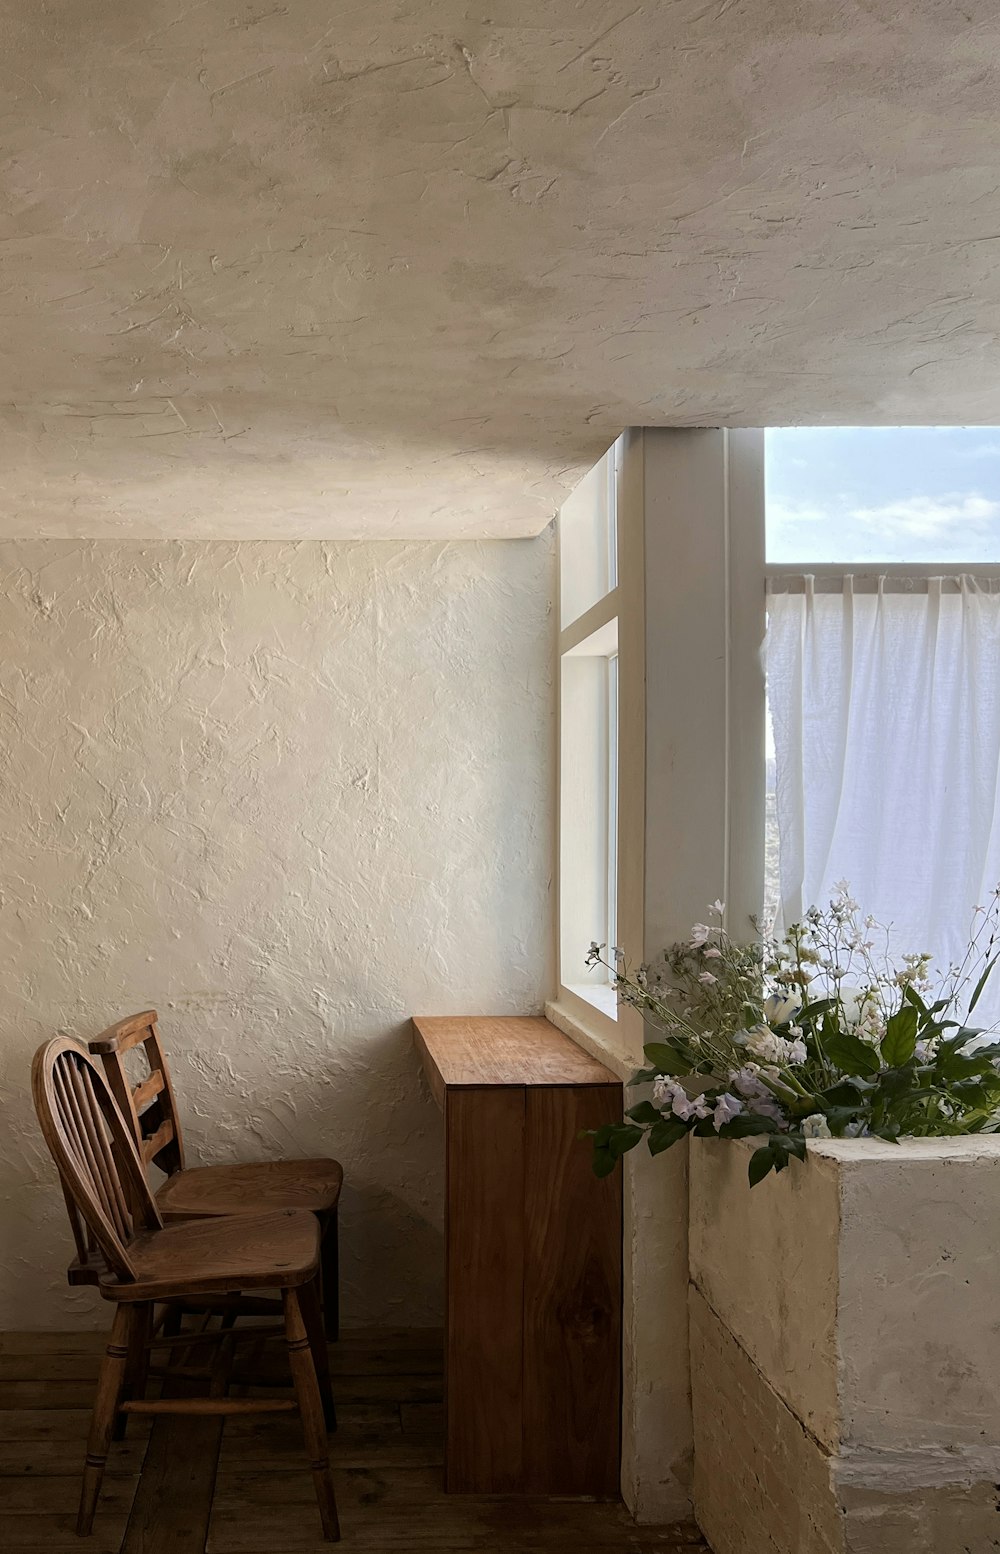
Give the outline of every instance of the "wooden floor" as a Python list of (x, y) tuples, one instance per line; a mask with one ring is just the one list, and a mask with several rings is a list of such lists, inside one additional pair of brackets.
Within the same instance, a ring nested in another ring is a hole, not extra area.
[[(0, 1336), (0, 1550), (54, 1554), (328, 1554), (332, 1546), (323, 1542), (295, 1415), (264, 1415), (227, 1421), (187, 1418), (130, 1421), (127, 1441), (113, 1445), (93, 1537), (80, 1541), (73, 1532), (87, 1422), (103, 1334), (8, 1334)], [(350, 1331), (330, 1350), (340, 1423), (331, 1443), (345, 1550), (498, 1554), (594, 1554), (708, 1551), (694, 1530), (637, 1528), (621, 1505), (573, 1500), (446, 1496), (442, 1489), (443, 1422), (440, 1337), (432, 1333)], [(259, 1360), (280, 1379), (281, 1354)]]

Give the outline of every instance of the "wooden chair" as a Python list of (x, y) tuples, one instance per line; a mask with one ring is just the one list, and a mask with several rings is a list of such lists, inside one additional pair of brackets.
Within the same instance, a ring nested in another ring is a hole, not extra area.
[(164, 1224), (130, 1132), (99, 1069), (76, 1043), (59, 1037), (37, 1050), (32, 1069), (33, 1097), (42, 1132), (57, 1166), (77, 1247), (82, 1258), (90, 1244), (98, 1246), (105, 1266), (97, 1281), (102, 1296), (116, 1305), (110, 1338), (100, 1369), (88, 1441), (77, 1526), (79, 1535), (90, 1533), (115, 1422), (121, 1414), (225, 1414), (286, 1411), (297, 1406), (288, 1400), (232, 1399), (222, 1396), (145, 1399), (146, 1353), (154, 1303), (206, 1298), (217, 1292), (280, 1288), (292, 1377), (326, 1539), (339, 1539), (337, 1509), (329, 1465), (325, 1417), (333, 1407), (319, 1293), (320, 1229), (314, 1214), (287, 1210)]
[[(283, 1209), (309, 1210), (318, 1216), (322, 1234), (321, 1272), (326, 1338), (337, 1339), (339, 1327), (338, 1205), (343, 1179), (342, 1167), (333, 1159), (297, 1159), (186, 1167), (180, 1122), (171, 1078), (158, 1031), (156, 1010), (149, 1010), (117, 1022), (89, 1044), (90, 1053), (101, 1058), (110, 1089), (133, 1133), (144, 1164), (154, 1164), (168, 1176), (156, 1193), (158, 1209), (166, 1222)], [(125, 1054), (142, 1045), (149, 1073), (133, 1086), (126, 1071)], [(69, 1271), (70, 1283), (94, 1282), (93, 1248), (88, 1256), (79, 1258)]]

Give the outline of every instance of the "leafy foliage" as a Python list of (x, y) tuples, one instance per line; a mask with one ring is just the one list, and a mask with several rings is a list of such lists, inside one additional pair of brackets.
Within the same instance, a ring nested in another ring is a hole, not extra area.
[(1000, 887), (987, 908), (978, 908), (965, 958), (932, 987), (929, 955), (889, 956), (889, 931), (861, 913), (844, 883), (826, 910), (813, 909), (781, 939), (737, 944), (721, 926), (723, 905), (715, 903), (715, 925), (695, 924), (690, 942), (671, 946), (655, 964), (631, 973), (618, 950), (606, 961), (602, 946), (594, 945), (587, 963), (607, 965), (621, 1000), (640, 1010), (656, 1036), (644, 1048), (646, 1063), (631, 1084), (652, 1087), (651, 1094), (630, 1107), (623, 1122), (593, 1132), (595, 1174), (608, 1176), (621, 1156), (645, 1140), (651, 1154), (660, 1154), (689, 1134), (762, 1140), (749, 1161), (750, 1186), (806, 1157), (806, 1139), (871, 1136), (895, 1143), (899, 1138), (993, 1131), (1000, 1129), (1000, 1044), (992, 1032), (967, 1024), (1000, 957)]

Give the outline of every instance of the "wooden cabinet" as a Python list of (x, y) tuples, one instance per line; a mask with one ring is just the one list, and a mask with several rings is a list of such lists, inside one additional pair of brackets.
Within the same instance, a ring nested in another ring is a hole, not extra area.
[(618, 1496), (619, 1484), (621, 1381), (621, 1172), (600, 1182), (591, 1172), (589, 1144), (578, 1133), (622, 1117), (622, 1087), (619, 1079), (543, 1018), (420, 1018), (413, 1019), (416, 1043), (434, 1096), (444, 1113), (446, 1162), (446, 1486), (449, 1491)]

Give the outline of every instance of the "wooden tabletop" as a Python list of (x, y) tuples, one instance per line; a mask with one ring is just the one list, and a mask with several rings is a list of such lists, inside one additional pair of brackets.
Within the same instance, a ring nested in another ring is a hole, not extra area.
[(441, 1105), (447, 1088), (621, 1085), (621, 1080), (543, 1017), (413, 1017), (415, 1042), (436, 1099)]

